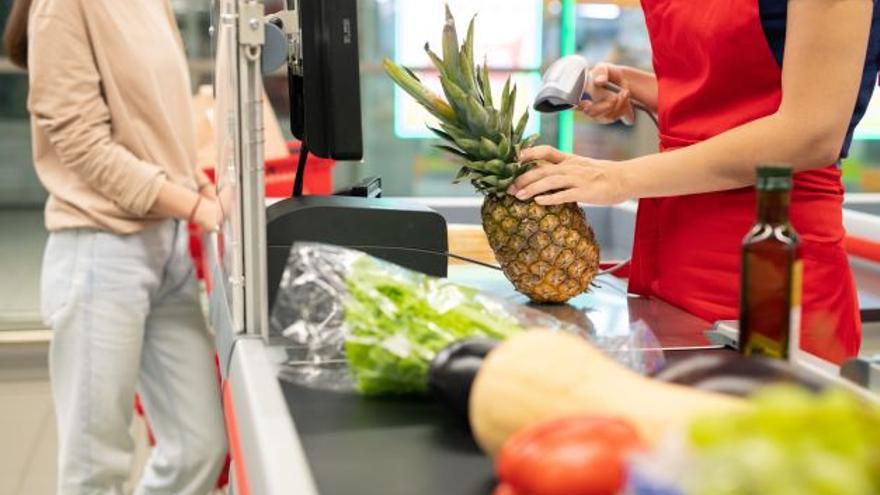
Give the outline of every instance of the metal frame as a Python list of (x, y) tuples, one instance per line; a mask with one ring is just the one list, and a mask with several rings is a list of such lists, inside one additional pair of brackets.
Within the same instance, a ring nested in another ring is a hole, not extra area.
[[(221, 236), (229, 255), (225, 260), (213, 255), (214, 283), (228, 295), (222, 298), (212, 298), (212, 305), (228, 305), (227, 312), (212, 308), (212, 314), (227, 315), (226, 321), (212, 321), (215, 327), (227, 328), (234, 334), (246, 333), (266, 336), (268, 332), (266, 273), (265, 195), (263, 146), (264, 138), (262, 103), (263, 87), (261, 68), (261, 55), (265, 39), (264, 6), (261, 0), (217, 0), (214, 5), (220, 16), (212, 20), (212, 32), (225, 44), (217, 46), (218, 70), (215, 76), (216, 113), (220, 151), (217, 164), (218, 196), (230, 198), (222, 202), (227, 210), (222, 233), (210, 236), (208, 248), (217, 254)], [(225, 61), (224, 68), (219, 67), (219, 60)]]
[(243, 258), (244, 332), (252, 334), (259, 334), (268, 339), (268, 331), (265, 245), (266, 247), (264, 164), (263, 150), (264, 136), (262, 108), (263, 86), (260, 61), (264, 38), (264, 4), (257, 0), (239, 1), (238, 8), (238, 54), (240, 126), (240, 175), (241, 179), (240, 202), (242, 225), (241, 254)]
[[(216, 176), (219, 197), (223, 206), (226, 219), (222, 226), (221, 232), (208, 236), (208, 250), (215, 265), (210, 268), (215, 287), (211, 300), (212, 325), (217, 332), (221, 329), (237, 334), (244, 332), (244, 275), (243, 258), (240, 246), (243, 235), (241, 200), (241, 126), (238, 42), (238, 4), (236, 0), (215, 0), (212, 21), (211, 33), (214, 39), (215, 72), (214, 83), (218, 155), (217, 153)], [(221, 241), (225, 249), (221, 254)], [(224, 297), (216, 297), (217, 292)]]
[[(295, 420), (290, 414), (277, 379), (277, 362), (285, 360), (284, 350), (267, 346), (258, 338), (241, 337), (230, 363), (229, 396), (225, 397), (232, 402), (226, 406), (233, 410), (234, 429), (237, 433), (240, 443), (233, 446), (233, 462), (240, 462), (247, 475), (247, 482), (251, 493), (263, 495), (317, 495), (318, 491), (304, 450), (296, 429)], [(234, 481), (230, 486), (234, 494), (238, 485)]]
[(302, 36), (299, 15), (299, 11), (298, 0), (285, 0), (283, 9), (269, 16), (279, 21), (288, 40), (288, 65), (295, 75), (302, 76)]

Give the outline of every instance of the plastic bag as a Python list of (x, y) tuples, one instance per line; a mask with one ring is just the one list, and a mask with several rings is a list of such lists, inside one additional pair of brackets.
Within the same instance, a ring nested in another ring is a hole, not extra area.
[(627, 337), (596, 338), (590, 330), (563, 322), (539, 310), (494, 298), (475, 289), (405, 269), (355, 250), (313, 243), (297, 243), (292, 248), (270, 319), (271, 333), (289, 340), (288, 358), (281, 376), (298, 383), (321, 388), (358, 391), (370, 395), (394, 393), (420, 393), (426, 391), (428, 370), (431, 361), (440, 350), (457, 341), (473, 338), (503, 339), (517, 332), (538, 327), (581, 334), (619, 362), (639, 372), (650, 373), (662, 366), (663, 360), (655, 339), (646, 326)]

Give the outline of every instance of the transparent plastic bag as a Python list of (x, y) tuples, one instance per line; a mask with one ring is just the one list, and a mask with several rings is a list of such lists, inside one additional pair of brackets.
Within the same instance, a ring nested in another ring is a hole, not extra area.
[(630, 336), (597, 338), (589, 329), (563, 322), (537, 309), (500, 300), (471, 288), (409, 270), (350, 249), (313, 243), (297, 243), (292, 248), (270, 319), (271, 333), (289, 340), (288, 359), (282, 369), (282, 377), (295, 382), (325, 389), (354, 390), (370, 395), (394, 393), (421, 393), (426, 391), (428, 369), (433, 358), (440, 350), (457, 341), (474, 338), (503, 339), (518, 332), (537, 327), (580, 334), (625, 366), (642, 373), (655, 372), (663, 363), (662, 353), (648, 327), (637, 328)]

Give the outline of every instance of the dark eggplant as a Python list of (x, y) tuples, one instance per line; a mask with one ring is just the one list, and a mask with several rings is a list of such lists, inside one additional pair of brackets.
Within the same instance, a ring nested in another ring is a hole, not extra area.
[(432, 361), (429, 371), (429, 389), (434, 396), (457, 415), (466, 420), (468, 416), (468, 402), (471, 386), (486, 356), (498, 345), (497, 341), (485, 339), (473, 339), (454, 343), (440, 351)]
[(764, 358), (745, 357), (735, 353), (726, 353), (722, 354), (703, 354), (675, 362), (654, 375), (654, 378), (668, 382), (740, 397), (747, 397), (766, 385), (778, 383), (796, 384), (815, 392), (821, 391), (824, 387), (821, 382), (799, 371), (786, 361)]

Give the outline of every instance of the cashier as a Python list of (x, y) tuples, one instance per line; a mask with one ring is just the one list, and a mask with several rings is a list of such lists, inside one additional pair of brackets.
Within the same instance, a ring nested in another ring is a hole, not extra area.
[(169, 0), (122, 1), (106, 0), (15, 0), (4, 34), (5, 48), (12, 61), (28, 71), (34, 162), (37, 174), (49, 193), (44, 220), (50, 233), (42, 264), (41, 309), (45, 323), (53, 330), (49, 363), (58, 438), (58, 495), (122, 493), (130, 474), (133, 443), (129, 433), (136, 388), (140, 393), (156, 441), (136, 494), (202, 495), (213, 490), (226, 455), (225, 432), (215, 370), (213, 344), (200, 308), (198, 286), (188, 253), (187, 220), (208, 229), (215, 229), (221, 216), (208, 179), (196, 171), (189, 73)]
[[(653, 52), (654, 74), (605, 63), (592, 69), (591, 100), (581, 109), (599, 122), (633, 121), (629, 96), (642, 101), (658, 113), (661, 153), (618, 162), (566, 154), (545, 145), (523, 152), (521, 159), (540, 161), (537, 167), (520, 177), (509, 191), (521, 199), (533, 198), (546, 205), (575, 201), (606, 205), (639, 198), (630, 284), (632, 292), (659, 297), (709, 321), (737, 319), (741, 241), (755, 219), (755, 167), (763, 163), (790, 163), (795, 169), (790, 218), (802, 241), (804, 266), (802, 348), (837, 363), (858, 353), (862, 335), (856, 290), (843, 245), (841, 159), (847, 155), (855, 127), (864, 114), (877, 79), (880, 56), (880, 12), (871, 0), (705, 0), (701, 2), (642, 0)], [(608, 80), (624, 88), (616, 95), (596, 87)]]

